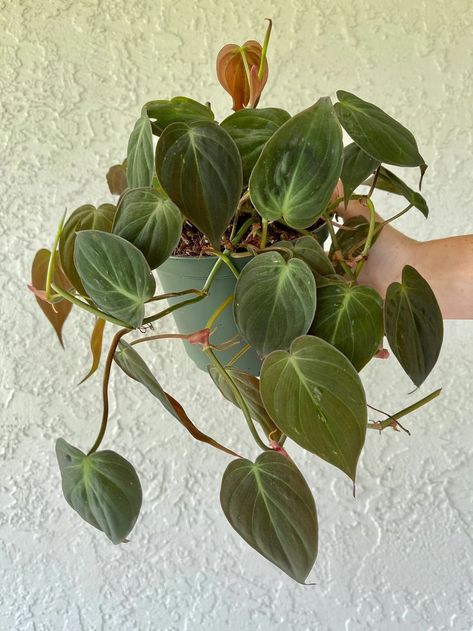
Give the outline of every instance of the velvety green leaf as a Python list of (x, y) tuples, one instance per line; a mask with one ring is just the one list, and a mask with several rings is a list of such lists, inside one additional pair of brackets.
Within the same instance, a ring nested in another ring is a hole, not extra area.
[(99, 365), (102, 352), (103, 336), (106, 321), (102, 318), (96, 318), (96, 319), (90, 340), (90, 346), (92, 358), (92, 364), (90, 369), (84, 378), (82, 379), (80, 383), (84, 382), (97, 371)]
[(137, 247), (144, 255), (151, 269), (154, 269), (163, 263), (171, 254), (179, 241), (182, 229), (182, 216), (176, 205), (168, 198), (161, 195), (155, 190), (150, 188), (128, 190), (122, 197), (118, 206), (113, 227), (113, 233), (119, 235)]
[(341, 172), (343, 150), (342, 131), (335, 115), (330, 98), (319, 99), (316, 104), (293, 117), (279, 128), (266, 143), (250, 177), (249, 188), (252, 202), (262, 217), (272, 221), (282, 219), (290, 226), (299, 230), (309, 227), (321, 216), (328, 204)]
[(281, 431), (300, 445), (343, 471), (354, 481), (358, 459), (364, 443), (367, 423), (367, 408), (364, 390), (356, 370), (342, 353), (324, 340), (310, 336), (302, 336), (293, 342), (289, 351), (275, 351), (266, 357), (262, 366), (260, 386), (263, 403), (272, 418)]
[(350, 361), (357, 371), (361, 370), (377, 351), (382, 341), (384, 332), (383, 313), (383, 301), (375, 290), (363, 285), (332, 284), (317, 289), (317, 307), (314, 322), (311, 328), (310, 333), (327, 341), (343, 353)]
[(127, 151), (127, 179), (129, 188), (151, 187), (154, 173), (154, 156), (151, 124), (148, 117), (143, 114), (137, 121), (131, 134), (129, 139)]
[[(423, 196), (409, 187), (409, 186), (393, 173), (382, 166), (375, 184), (375, 188), (403, 196), (427, 218), (429, 211), (427, 204)], [(372, 178), (364, 183), (368, 185), (372, 184)]]
[(160, 135), (169, 124), (176, 123), (188, 123), (196, 121), (214, 121), (214, 115), (210, 107), (187, 97), (178, 96), (168, 100), (156, 100), (148, 102), (145, 106), (146, 111), (149, 118), (156, 120), (152, 121), (153, 131), (156, 135)]
[(99, 230), (105, 232), (111, 232), (116, 208), (116, 206), (109, 204), (103, 204), (97, 207), (90, 204), (86, 204), (73, 211), (63, 228), (59, 244), (59, 251), (62, 266), (67, 276), (78, 292), (82, 295), (86, 294), (74, 262), (74, 253), (76, 233), (82, 230)]
[(335, 104), (335, 111), (342, 125), (355, 143), (377, 161), (395, 165), (412, 167), (425, 165), (425, 161), (419, 153), (416, 141), (412, 133), (378, 107), (348, 92), (338, 90), (337, 95), (340, 102)]
[(198, 122), (189, 124), (177, 123), (167, 127), (159, 139), (156, 150), (156, 171), (163, 188), (187, 218), (206, 235), (214, 247), (220, 248), (221, 238), (236, 210), (240, 198), (242, 186), (242, 172), (241, 161), (237, 147), (229, 135), (223, 128), (212, 122)]
[(112, 195), (121, 195), (128, 187), (126, 160), (124, 163), (120, 164), (113, 165), (106, 174), (106, 178), (109, 189)]
[(386, 293), (384, 313), (386, 334), (390, 347), (405, 371), (412, 380), (416, 386), (420, 386), (429, 374), (436, 362), (440, 352), (443, 338), (443, 322), (442, 315), (435, 296), (427, 281), (411, 266), (407, 265), (403, 268), (401, 284), (397, 282), (390, 284)]
[(312, 322), (315, 313), (316, 299), (316, 289), (313, 274), (305, 262), (295, 257), (287, 261), (279, 252), (270, 251), (258, 255), (243, 268), (235, 289), (234, 314), (236, 325), (241, 336), (253, 347), (260, 356), (264, 356), (276, 349), (288, 348), (293, 339), (307, 332)]
[[(226, 366), (225, 369), (231, 377), (238, 388), (239, 392), (246, 402), (252, 418), (260, 424), (264, 430), (266, 435), (275, 441), (279, 440), (281, 433), (269, 416), (262, 402), (259, 387), (259, 378), (231, 366)], [(227, 381), (223, 379), (218, 370), (213, 366), (209, 366), (208, 369), (210, 375), (215, 384), (226, 399), (238, 407), (239, 406)]]
[(273, 451), (260, 454), (254, 463), (245, 459), (239, 459), (230, 463), (223, 476), (220, 497), (222, 508), (230, 524), (249, 545), (299, 583), (304, 583), (317, 557), (318, 543), (318, 527), (315, 503), (307, 483), (298, 469), (290, 459), (278, 453)]
[(228, 132), (235, 142), (239, 151), (242, 161), (244, 182), (247, 182), (265, 144), (274, 133), (285, 122), (290, 119), (290, 114), (284, 110), (277, 108), (263, 108), (259, 109), (250, 108), (239, 110), (222, 121), (221, 126)]
[(289, 248), (293, 256), (304, 261), (309, 267), (314, 274), (319, 275), (335, 274), (333, 266), (323, 248), (317, 240), (309, 236), (303, 236), (294, 240), (275, 242), (271, 247), (276, 247)]
[[(59, 340), (60, 344), (64, 347), (62, 335), (63, 326), (72, 308), (72, 303), (65, 300), (58, 301), (53, 304), (42, 299), (36, 294), (36, 299), (37, 303), (53, 327)], [(50, 251), (46, 249), (40, 249), (36, 254), (33, 261), (31, 272), (31, 289), (37, 290), (33, 293), (45, 291), (46, 286), (47, 272), (49, 264), (50, 255)], [(59, 263), (57, 255), (55, 261), (55, 267), (53, 279), (54, 283), (63, 289), (67, 290), (71, 287), (68, 280), (65, 276)]]
[(119, 349), (115, 354), (114, 358), (119, 367), (131, 378), (145, 386), (148, 390), (164, 407), (172, 416), (180, 422), (195, 439), (208, 444), (225, 452), (231, 455), (237, 455), (232, 450), (228, 449), (213, 439), (202, 432), (193, 424), (180, 404), (172, 396), (165, 392), (144, 361), (139, 354), (135, 351), (133, 347), (122, 340), (119, 345)]
[(154, 278), (143, 254), (133, 245), (119, 236), (95, 230), (88, 230), (77, 233), (75, 248), (75, 264), (87, 293), (97, 306), (107, 314), (113, 316), (134, 327), (139, 327), (142, 323), (145, 311), (143, 304), (154, 295), (156, 286)]
[(133, 466), (120, 455), (112, 451), (99, 451), (88, 455), (59, 438), (56, 443), (56, 453), (62, 479), (62, 487), (65, 498), (74, 510), (87, 522), (104, 533), (115, 544), (122, 543), (134, 527), (141, 508), (142, 498), (142, 491), (139, 479)]
[(379, 161), (373, 158), (362, 150), (356, 143), (352, 143), (344, 148), (344, 156), (343, 165), (340, 177), (342, 181), (344, 189), (344, 201), (346, 207), (350, 197), (357, 187), (364, 182), (367, 177), (376, 170), (380, 163)]

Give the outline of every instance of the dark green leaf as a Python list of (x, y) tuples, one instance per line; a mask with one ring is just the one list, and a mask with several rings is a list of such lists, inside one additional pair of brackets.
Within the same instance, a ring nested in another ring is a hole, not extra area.
[(151, 269), (154, 269), (160, 265), (169, 257), (179, 241), (182, 228), (182, 216), (176, 205), (168, 198), (163, 196), (153, 189), (147, 188), (128, 190), (122, 197), (118, 206), (113, 227), (113, 233), (119, 235), (137, 247), (144, 255)]
[(56, 441), (56, 453), (62, 479), (62, 487), (65, 498), (74, 510), (87, 522), (104, 533), (115, 545), (124, 541), (133, 528), (140, 511), (142, 500), (142, 492), (139, 479), (133, 466), (120, 455), (112, 451), (101, 451), (86, 455), (62, 439)]
[(145, 106), (149, 118), (154, 119), (153, 124), (153, 131), (156, 135), (160, 135), (169, 124), (176, 123), (188, 123), (196, 121), (214, 121), (214, 115), (212, 111), (208, 106), (186, 97), (179, 96), (168, 100), (157, 100), (148, 102)]
[(129, 139), (127, 151), (127, 179), (129, 188), (151, 187), (154, 173), (154, 157), (151, 124), (147, 116), (143, 114), (137, 121), (131, 134)]
[(440, 352), (443, 338), (443, 324), (442, 315), (435, 296), (427, 281), (411, 266), (407, 265), (403, 269), (401, 283), (395, 282), (388, 286), (385, 301), (385, 322), (386, 334), (390, 347), (405, 371), (412, 380), (416, 386), (420, 386), (429, 374), (436, 362)]
[(225, 452), (231, 455), (238, 455), (233, 452), (202, 432), (193, 424), (180, 404), (174, 398), (164, 391), (139, 354), (134, 350), (132, 346), (121, 340), (118, 351), (115, 354), (114, 358), (119, 367), (131, 378), (145, 386), (152, 395), (157, 398), (167, 411), (183, 425), (195, 439), (208, 444)]
[(252, 172), (249, 187), (252, 202), (262, 217), (269, 220), (278, 220), (282, 218), (291, 228), (302, 229), (309, 227), (321, 216), (328, 204), (339, 177), (341, 169), (343, 152), (342, 131), (335, 115), (330, 98), (319, 99), (316, 104), (293, 117), (279, 128), (267, 142)]
[[(427, 219), (429, 211), (427, 204), (423, 196), (409, 187), (409, 186), (388, 169), (381, 167), (378, 177), (375, 184), (376, 188), (405, 197), (412, 205), (421, 211)], [(371, 185), (372, 179), (364, 182), (367, 185)]]
[(384, 332), (383, 315), (383, 303), (381, 298), (375, 290), (363, 285), (332, 284), (317, 289), (317, 307), (314, 322), (309, 332), (327, 341), (343, 353), (350, 361), (357, 371), (361, 370), (377, 351), (382, 341)]
[(214, 247), (220, 248), (221, 238), (236, 210), (240, 198), (242, 186), (242, 173), (241, 160), (235, 143), (223, 128), (211, 122), (187, 123), (175, 123), (165, 129), (158, 142), (156, 150), (156, 169), (159, 180), (169, 196), (189, 220), (206, 235)]
[(235, 289), (234, 312), (236, 325), (242, 337), (254, 348), (261, 357), (276, 349), (288, 348), (293, 339), (307, 332), (313, 320), (316, 303), (316, 289), (313, 274), (305, 262), (296, 258), (286, 261), (280, 253), (270, 251), (258, 255), (243, 268)]
[(62, 267), (72, 284), (81, 295), (86, 294), (74, 262), (74, 253), (76, 233), (82, 230), (99, 230), (105, 232), (111, 232), (116, 209), (116, 206), (109, 204), (103, 204), (97, 207), (90, 204), (86, 204), (74, 210), (65, 224), (62, 231), (59, 246), (59, 250)]
[(372, 173), (373, 173), (381, 163), (366, 153), (355, 143), (352, 143), (344, 148), (344, 156), (343, 165), (340, 177), (342, 181), (344, 189), (344, 201), (346, 207), (350, 197), (357, 187)]
[(280, 126), (290, 119), (289, 113), (284, 110), (277, 108), (266, 108), (258, 109), (251, 108), (239, 110), (222, 121), (221, 126), (228, 132), (235, 142), (239, 150), (242, 161), (244, 182), (247, 182), (264, 146), (269, 139)]
[(271, 247), (278, 247), (289, 248), (293, 256), (304, 261), (315, 275), (328, 275), (336, 273), (333, 266), (323, 248), (317, 240), (309, 236), (304, 236), (293, 240), (274, 243)]
[[(266, 435), (275, 441), (279, 440), (281, 434), (266, 411), (261, 400), (258, 378), (234, 367), (226, 366), (225, 369), (233, 380), (246, 403), (249, 409), (252, 418), (260, 424), (264, 430)], [(213, 366), (209, 366), (208, 369), (211, 377), (215, 384), (226, 399), (238, 407), (239, 406), (227, 381), (223, 379), (218, 370)]]
[(75, 264), (87, 293), (97, 306), (107, 314), (113, 316), (134, 327), (139, 327), (142, 323), (144, 316), (144, 303), (152, 297), (156, 287), (154, 278), (143, 254), (133, 245), (119, 236), (95, 230), (88, 230), (77, 233), (75, 248)]
[(318, 541), (318, 527), (315, 503), (309, 488), (301, 473), (290, 459), (276, 452), (266, 452), (258, 456), (255, 463), (245, 459), (234, 460), (227, 468), (223, 477), (220, 495), (220, 500), (224, 513), (231, 525), (249, 545), (299, 583), (304, 583), (317, 557)]
[(348, 92), (338, 90), (337, 95), (340, 102), (335, 104), (335, 111), (342, 125), (356, 144), (377, 161), (395, 165), (412, 167), (425, 165), (425, 161), (419, 153), (416, 141), (412, 133), (378, 107)]
[(106, 321), (102, 318), (96, 318), (96, 319), (90, 340), (90, 346), (92, 357), (92, 364), (89, 371), (80, 383), (84, 382), (95, 373), (98, 368), (100, 361), (102, 351), (103, 335)]
[(293, 342), (289, 352), (276, 350), (264, 359), (261, 374), (261, 395), (265, 407), (280, 430), (300, 445), (343, 471), (354, 481), (358, 459), (364, 443), (367, 423), (367, 410), (364, 390), (356, 370), (342, 353), (322, 339), (310, 336), (302, 336)]

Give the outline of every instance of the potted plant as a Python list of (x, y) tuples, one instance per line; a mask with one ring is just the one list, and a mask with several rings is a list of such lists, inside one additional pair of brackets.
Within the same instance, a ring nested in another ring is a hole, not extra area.
[[(86, 310), (95, 318), (91, 335), (92, 364), (86, 379), (99, 368), (105, 326), (117, 326), (103, 365), (102, 418), (98, 435), (86, 453), (59, 437), (56, 448), (65, 499), (83, 519), (103, 532), (115, 544), (125, 541), (137, 521), (143, 497), (135, 468), (117, 452), (100, 449), (108, 421), (108, 388), (111, 369), (119, 369), (144, 386), (193, 437), (225, 452), (232, 458), (223, 474), (220, 501), (227, 520), (247, 543), (298, 582), (304, 583), (317, 557), (318, 533), (316, 506), (308, 485), (290, 455), (286, 438), (343, 471), (355, 489), (356, 472), (367, 429), (400, 428), (399, 419), (437, 396), (438, 390), (380, 421), (368, 421), (368, 405), (358, 372), (376, 356), (385, 355), (382, 342), (385, 335), (396, 358), (415, 385), (420, 386), (434, 366), (442, 343), (442, 318), (434, 294), (425, 280), (413, 267), (405, 266), (400, 283), (391, 284), (384, 299), (357, 280), (372, 246), (384, 225), (413, 208), (428, 216), (426, 200), (391, 171), (391, 165), (420, 168), (420, 185), (426, 166), (412, 133), (376, 106), (348, 92), (338, 91), (336, 104), (325, 96), (294, 116), (277, 107), (256, 107), (268, 77), (267, 51), (271, 22), (262, 45), (254, 41), (223, 47), (217, 58), (217, 76), (233, 100), (233, 114), (216, 123), (211, 107), (184, 96), (146, 103), (129, 137), (126, 161), (111, 168), (107, 175), (111, 194), (119, 195), (117, 203), (81, 206), (61, 222), (51, 250), (40, 250), (33, 259), (31, 288), (62, 343), (62, 327), (72, 307)], [(237, 454), (238, 445), (223, 446), (196, 426), (180, 403), (164, 390), (139, 354), (141, 344), (159, 345), (161, 338), (179, 337), (198, 366), (208, 371), (216, 386), (216, 393), (239, 407), (261, 453), (254, 461)], [(377, 187), (398, 195), (401, 211), (383, 223), (377, 222), (371, 195)], [(336, 210), (351, 199), (362, 199), (369, 210), (369, 221), (361, 217), (339, 224)], [(173, 312), (180, 333), (168, 333), (154, 328), (157, 321)], [(155, 269), (164, 291), (156, 292)], [(342, 129), (353, 139), (344, 147)], [(328, 253), (322, 248), (327, 236), (331, 239)], [(364, 194), (354, 192), (365, 184)]]

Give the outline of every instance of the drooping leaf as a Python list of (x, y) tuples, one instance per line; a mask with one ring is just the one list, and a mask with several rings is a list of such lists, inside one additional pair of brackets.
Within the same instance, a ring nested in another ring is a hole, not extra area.
[(167, 127), (159, 139), (156, 150), (156, 169), (158, 178), (168, 195), (191, 222), (206, 235), (214, 247), (219, 248), (221, 238), (237, 208), (242, 188), (242, 172), (241, 161), (237, 147), (229, 135), (223, 128), (212, 122), (198, 122), (189, 124), (177, 123)]
[[(404, 197), (427, 218), (429, 211), (427, 203), (422, 195), (412, 189), (396, 175), (384, 167), (381, 167), (378, 177), (375, 184), (375, 188), (396, 194)], [(372, 180), (371, 178), (363, 183), (371, 186)]]
[(142, 500), (142, 491), (140, 482), (134, 467), (125, 459), (115, 452), (107, 450), (96, 452), (88, 455), (59, 438), (56, 442), (56, 454), (62, 478), (62, 488), (66, 500), (75, 511), (87, 522), (104, 533), (115, 544), (122, 543), (134, 527), (140, 511)]
[(280, 126), (291, 118), (289, 113), (284, 110), (277, 108), (264, 108), (260, 109), (241, 109), (228, 117), (220, 124), (230, 135), (235, 142), (239, 151), (241, 157), (243, 168), (243, 181), (247, 182), (264, 146), (269, 139)]
[[(259, 387), (259, 378), (231, 366), (226, 366), (225, 369), (237, 386), (248, 407), (252, 418), (260, 424), (264, 430), (266, 435), (275, 441), (279, 440), (281, 433), (269, 416), (262, 402)], [(208, 370), (211, 377), (217, 387), (225, 398), (239, 408), (232, 391), (226, 380), (225, 381), (214, 366), (209, 366)]]
[(337, 96), (340, 102), (335, 104), (335, 111), (343, 127), (354, 141), (360, 147), (377, 161), (395, 165), (411, 167), (418, 166), (425, 166), (425, 162), (419, 152), (415, 138), (410, 131), (378, 107), (346, 91), (338, 91)]
[(304, 261), (315, 275), (328, 275), (336, 273), (334, 268), (323, 248), (317, 240), (309, 236), (303, 236), (296, 239), (287, 241), (282, 241), (274, 243), (272, 247), (278, 247), (289, 248), (293, 256)]
[(106, 175), (107, 183), (111, 194), (116, 195), (120, 195), (126, 190), (128, 186), (127, 173), (126, 160), (124, 163), (118, 164), (111, 166), (109, 170)]
[(151, 124), (148, 116), (142, 114), (135, 124), (134, 128), (129, 138), (127, 152), (127, 179), (129, 188), (151, 187), (154, 173), (154, 156)]
[(119, 345), (119, 349), (115, 354), (114, 358), (119, 367), (131, 378), (145, 386), (152, 395), (159, 400), (165, 409), (181, 423), (194, 438), (221, 450), (230, 455), (238, 456), (235, 452), (225, 447), (199, 430), (189, 418), (179, 402), (163, 390), (163, 389), (139, 354), (133, 348), (133, 347), (122, 340)]
[(96, 318), (96, 319), (90, 340), (90, 346), (92, 358), (92, 364), (90, 369), (84, 378), (79, 382), (81, 384), (94, 374), (98, 368), (102, 352), (103, 335), (106, 321), (102, 318)]
[[(248, 105), (252, 108), (256, 107), (268, 77), (268, 63), (265, 58), (262, 79), (258, 80), (258, 72), (262, 55), (262, 47), (256, 40), (248, 40), (241, 46), (234, 44), (228, 44), (219, 51), (217, 58), (217, 76), (221, 85), (232, 98), (234, 111), (240, 110)], [(250, 78), (248, 77), (246, 67), (250, 72)], [(251, 71), (255, 67), (256, 73)], [(246, 57), (246, 65), (244, 59)]]
[(254, 463), (245, 459), (239, 459), (231, 462), (223, 475), (220, 497), (221, 505), (227, 519), (239, 535), (253, 548), (299, 583), (304, 583), (317, 557), (318, 545), (318, 528), (316, 506), (308, 485), (299, 470), (290, 459), (272, 450), (259, 455)]
[[(72, 308), (72, 304), (65, 300), (58, 301), (53, 304), (42, 299), (35, 295), (37, 303), (53, 327), (62, 347), (64, 347), (62, 335), (63, 326)], [(46, 287), (47, 272), (50, 258), (50, 251), (46, 249), (40, 249), (36, 254), (33, 261), (31, 272), (31, 287), (35, 289), (35, 293), (44, 291)], [(63, 272), (57, 256), (55, 263), (55, 267), (53, 279), (54, 283), (63, 289), (68, 290), (71, 285)]]
[(363, 183), (366, 178), (378, 168), (380, 162), (369, 155), (354, 142), (344, 148), (344, 154), (343, 165), (340, 177), (342, 181), (344, 190), (344, 202), (346, 208), (351, 195), (359, 185)]
[(235, 288), (234, 315), (237, 328), (242, 337), (263, 357), (275, 349), (288, 348), (293, 340), (308, 331), (315, 313), (316, 299), (316, 288), (313, 274), (305, 262), (295, 257), (286, 261), (279, 252), (270, 251), (258, 255), (243, 268)]
[(97, 207), (90, 204), (86, 204), (73, 211), (63, 228), (59, 244), (59, 250), (61, 263), (66, 274), (77, 291), (82, 295), (86, 294), (74, 262), (74, 253), (76, 233), (82, 230), (99, 230), (105, 232), (111, 232), (116, 208), (116, 206), (109, 204), (103, 204)]
[(151, 269), (154, 269), (160, 265), (169, 257), (179, 241), (182, 228), (182, 216), (178, 208), (169, 198), (165, 197), (152, 188), (141, 188), (127, 191), (120, 200), (114, 222), (113, 233), (119, 235), (137, 247), (144, 255)]
[(309, 333), (327, 341), (343, 353), (350, 361), (357, 371), (361, 370), (377, 351), (382, 341), (384, 332), (383, 313), (383, 301), (375, 290), (363, 285), (332, 284), (317, 289), (317, 307), (314, 321)]
[(394, 354), (407, 374), (416, 386), (420, 386), (429, 374), (436, 362), (440, 352), (443, 338), (443, 322), (442, 315), (435, 296), (427, 281), (411, 266), (407, 265), (403, 268), (401, 283), (396, 282), (389, 285), (386, 294), (384, 310), (386, 337)]
[(276, 350), (266, 357), (262, 367), (260, 385), (262, 400), (268, 412), (280, 430), (304, 448), (344, 471), (354, 482), (358, 459), (364, 443), (367, 423), (367, 410), (364, 390), (357, 372), (345, 356), (326, 341), (316, 337), (302, 335), (293, 342), (289, 352)]
[(135, 328), (141, 326), (144, 316), (144, 303), (153, 296), (156, 286), (154, 278), (143, 254), (133, 245), (121, 237), (108, 233), (95, 230), (86, 230), (78, 233), (76, 237), (75, 250), (75, 264), (86, 291), (95, 304), (107, 314), (115, 317)]
[(270, 220), (282, 219), (290, 226), (297, 229), (303, 229), (309, 227), (321, 216), (328, 204), (341, 172), (343, 150), (342, 131), (333, 109), (331, 100), (327, 97), (320, 99), (314, 105), (295, 116), (281, 126), (266, 143), (250, 177), (249, 186), (251, 199), (256, 209), (263, 218)]
[(152, 123), (153, 132), (157, 135), (161, 135), (165, 128), (172, 123), (188, 123), (198, 121), (214, 121), (214, 115), (210, 107), (187, 97), (179, 96), (168, 100), (156, 100), (148, 102), (145, 106), (147, 114), (150, 119), (155, 119)]

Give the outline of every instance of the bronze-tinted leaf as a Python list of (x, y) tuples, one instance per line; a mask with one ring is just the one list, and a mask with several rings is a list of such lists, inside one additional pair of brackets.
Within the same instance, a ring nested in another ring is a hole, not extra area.
[(90, 340), (90, 346), (92, 358), (92, 364), (89, 371), (80, 383), (84, 382), (95, 373), (98, 368), (100, 361), (102, 350), (103, 334), (106, 320), (97, 317), (96, 319)]
[(125, 191), (128, 186), (127, 175), (126, 160), (124, 163), (111, 166), (109, 170), (106, 175), (107, 183), (111, 194), (116, 195), (121, 195)]

